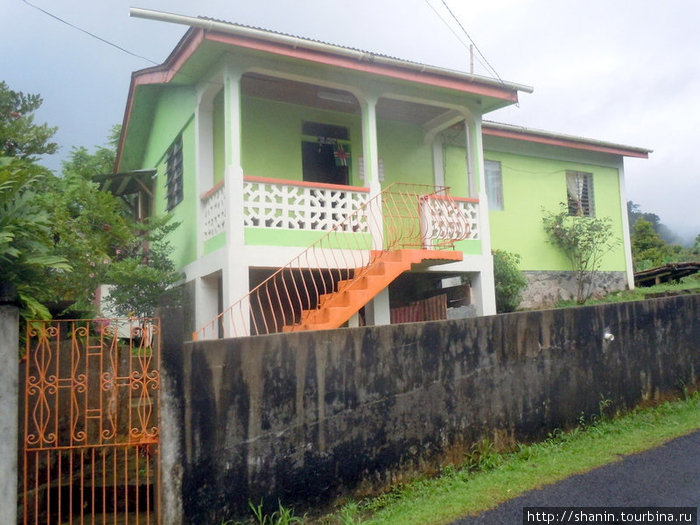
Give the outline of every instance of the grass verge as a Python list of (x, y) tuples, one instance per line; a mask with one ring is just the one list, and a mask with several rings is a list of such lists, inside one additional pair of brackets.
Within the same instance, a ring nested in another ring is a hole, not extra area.
[(420, 480), (396, 487), (389, 493), (370, 499), (348, 503), (336, 513), (321, 518), (317, 523), (328, 524), (444, 524), (464, 516), (477, 514), (528, 491), (619, 460), (624, 456), (657, 447), (672, 439), (700, 429), (700, 391), (683, 400), (665, 403), (653, 408), (638, 409), (610, 420), (595, 419), (581, 424), (570, 432), (554, 431), (545, 442), (519, 446), (518, 450), (505, 454), (497, 454), (482, 442), (465, 459), (465, 464), (458, 467), (448, 467), (438, 478)]

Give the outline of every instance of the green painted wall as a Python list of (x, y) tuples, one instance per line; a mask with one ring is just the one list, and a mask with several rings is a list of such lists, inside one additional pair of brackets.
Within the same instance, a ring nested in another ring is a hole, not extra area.
[[(365, 186), (359, 175), (357, 159), (362, 154), (361, 116), (311, 108), (253, 97), (244, 96), (242, 106), (243, 133), (242, 138), (242, 156), (243, 172), (248, 175), (294, 180), (302, 180), (301, 131), (303, 121), (310, 121), (343, 126), (349, 129), (352, 157), (349, 183), (354, 186)], [(379, 157), (383, 160), (385, 179), (382, 184), (384, 188), (395, 182), (402, 182), (434, 185), (432, 145), (425, 143), (422, 126), (380, 119), (377, 124)], [(452, 194), (456, 196), (467, 196), (466, 162), (464, 148), (447, 146), (445, 150), (446, 164), (446, 183), (453, 187)], [(307, 246), (305, 237), (299, 232), (289, 232), (290, 238), (280, 239), (279, 230), (247, 228), (245, 233), (246, 243), (256, 245), (292, 245)], [(480, 253), (480, 243), (472, 241), (462, 245), (466, 253)], [(215, 131), (215, 145), (223, 150), (223, 140), (217, 140)], [(222, 127), (218, 133), (223, 133)]]
[[(347, 127), (350, 135), (351, 153), (353, 160), (361, 155), (362, 149), (360, 119), (359, 115), (333, 112), (297, 105), (244, 96), (242, 102), (242, 119), (243, 123), (242, 144), (242, 166), (245, 175), (295, 180), (303, 180), (301, 147), (302, 137), (302, 123), (306, 121), (319, 122)], [(364, 186), (359, 176), (357, 162), (351, 162), (350, 175), (350, 185)]]
[(197, 252), (197, 199), (191, 197), (196, 194), (195, 171), (195, 139), (194, 118), (195, 97), (192, 88), (178, 88), (164, 90), (156, 103), (153, 126), (149, 138), (143, 163), (143, 167), (155, 167), (157, 171), (154, 199), (154, 214), (168, 214), (166, 207), (166, 178), (165, 153), (177, 136), (182, 132), (183, 142), (183, 200), (170, 211), (175, 222), (179, 222), (180, 226), (170, 235), (169, 240), (173, 249), (172, 259), (178, 268), (195, 261)]
[(466, 148), (449, 145), (443, 146), (443, 155), (445, 186), (449, 186), (451, 195), (459, 197), (468, 197), (468, 181), (466, 159)]
[[(542, 226), (543, 207), (549, 211), (556, 212), (560, 203), (567, 199), (565, 170), (575, 170), (593, 173), (593, 181), (596, 217), (612, 217), (614, 233), (621, 241), (623, 234), (621, 216), (621, 208), (618, 169), (582, 163), (547, 159), (485, 150), (485, 160), (501, 161), (503, 188), (504, 211), (489, 211), (492, 245), (492, 249), (501, 249), (521, 254), (521, 270), (571, 270), (570, 264), (561, 252), (549, 244)], [(601, 271), (625, 271), (625, 258), (621, 243), (618, 248), (605, 257)]]
[(226, 232), (222, 231), (216, 235), (211, 238), (206, 240), (204, 244), (203, 250), (205, 255), (207, 255), (222, 248), (226, 245)]
[[(596, 216), (612, 216), (616, 235), (622, 237), (618, 169), (486, 150), (484, 158), (501, 162), (504, 194), (504, 211), (490, 211), (492, 247), (521, 254), (523, 270), (570, 270), (567, 260), (548, 243), (541, 225), (542, 207), (553, 210), (566, 199), (565, 170), (593, 172)], [(294, 180), (302, 180), (301, 135), (302, 121), (314, 121), (343, 126), (349, 129), (352, 158), (350, 184), (362, 187), (356, 160), (362, 153), (361, 123), (359, 115), (332, 112), (245, 96), (242, 105), (242, 159), (244, 174)], [(195, 194), (195, 165), (194, 92), (187, 88), (170, 88), (162, 92), (154, 111), (154, 119), (143, 167), (157, 167), (158, 178), (155, 188), (155, 213), (165, 213), (165, 176), (164, 153), (179, 133), (183, 132), (184, 191), (186, 196)], [(379, 155), (384, 161), (385, 187), (393, 182), (433, 184), (432, 147), (424, 142), (422, 127), (400, 122), (381, 120), (377, 122)], [(171, 236), (174, 260), (179, 267), (195, 261), (197, 248), (196, 198), (186, 198), (170, 212), (181, 225)], [(282, 237), (279, 230), (247, 228), (245, 232), (246, 243), (253, 245), (309, 246), (318, 236), (317, 232), (286, 232)], [(456, 196), (468, 196), (465, 149), (449, 145), (444, 147), (445, 182)], [(215, 182), (223, 177), (223, 98), (218, 94), (214, 101), (214, 154)], [(626, 266), (621, 246), (606, 257), (602, 269), (608, 271), (623, 271)], [(481, 253), (480, 241), (463, 241), (458, 246), (468, 254)], [(205, 243), (205, 251), (209, 253), (223, 247), (223, 235)]]
[(432, 154), (432, 147), (424, 142), (424, 133), (422, 127), (401, 122), (378, 120), (377, 125), (377, 138), (379, 158), (383, 160), (385, 179), (382, 183), (383, 188), (395, 182), (422, 184), (434, 184)]
[[(295, 246), (304, 249), (309, 247), (321, 238), (325, 236), (327, 232), (319, 231), (297, 230), (295, 231), (266, 228), (245, 228), (245, 242), (249, 245), (284, 246)], [(323, 246), (335, 248), (344, 248), (356, 249), (357, 246), (364, 246), (371, 247), (371, 239), (369, 234), (356, 233), (338, 233), (333, 237), (328, 239)]]

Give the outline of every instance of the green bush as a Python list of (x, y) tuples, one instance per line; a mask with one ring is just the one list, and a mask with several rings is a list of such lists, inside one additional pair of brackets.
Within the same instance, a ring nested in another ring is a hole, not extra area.
[(522, 292), (527, 285), (527, 282), (523, 274), (519, 269), (520, 255), (502, 250), (492, 250), (493, 259), (496, 303), (498, 313), (509, 312), (516, 310), (520, 303), (522, 298)]

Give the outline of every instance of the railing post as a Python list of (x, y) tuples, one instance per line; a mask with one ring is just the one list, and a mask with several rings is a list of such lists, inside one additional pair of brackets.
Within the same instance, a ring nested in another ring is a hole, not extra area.
[(19, 340), (19, 309), (14, 305), (0, 303), (0, 361), (5, 364), (0, 367), (0, 474), (0, 523), (15, 524), (17, 519), (18, 485), (18, 466), (17, 462), (18, 452), (19, 427), (18, 422), (19, 384), (18, 350)]

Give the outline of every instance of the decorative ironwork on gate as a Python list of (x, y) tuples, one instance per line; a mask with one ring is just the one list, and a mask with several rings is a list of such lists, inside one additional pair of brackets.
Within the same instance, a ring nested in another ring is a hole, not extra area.
[(160, 323), (158, 319), (94, 319), (94, 320), (28, 321), (26, 344), (26, 378), (24, 398), (24, 484), (22, 508), (24, 524), (159, 524), (159, 463), (158, 394), (160, 386)]

